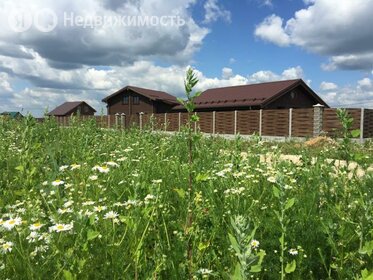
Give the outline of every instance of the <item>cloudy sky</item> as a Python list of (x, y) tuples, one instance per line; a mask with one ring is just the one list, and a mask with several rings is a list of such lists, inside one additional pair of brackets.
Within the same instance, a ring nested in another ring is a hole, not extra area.
[(0, 111), (17, 111), (30, 112), (37, 116), (65, 101), (85, 100), (100, 112), (106, 108), (100, 99), (127, 85), (131, 85), (167, 91), (173, 95), (183, 96), (183, 74), (188, 66), (194, 66), (200, 78), (199, 89), (203, 90), (213, 87), (254, 83), (285, 79), (303, 78), (326, 102), (333, 106), (373, 108), (373, 0), (153, 0), (0, 0), (0, 107)]

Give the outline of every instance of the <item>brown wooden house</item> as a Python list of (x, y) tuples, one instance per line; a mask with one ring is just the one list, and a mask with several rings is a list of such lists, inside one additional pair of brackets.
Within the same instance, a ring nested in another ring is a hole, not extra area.
[[(302, 79), (289, 80), (265, 83), (220, 88), (210, 89), (203, 92), (195, 101), (196, 107), (196, 111), (221, 111), (244, 110), (271, 109), (302, 108), (312, 108), (314, 105), (319, 104), (329, 107)], [(185, 111), (181, 105), (173, 107), (173, 111)]]
[(128, 87), (123, 88), (102, 100), (103, 102), (107, 103), (107, 107), (108, 115), (122, 114), (131, 115), (137, 114), (142, 112), (151, 114), (152, 113), (163, 113), (171, 111), (171, 109), (179, 103), (175, 97), (165, 92), (130, 86), (126, 86)]
[(56, 108), (47, 114), (50, 116), (55, 116), (62, 117), (74, 115), (87, 116), (93, 116), (95, 113), (97, 111), (85, 102), (83, 101), (79, 101), (75, 102), (66, 102)]

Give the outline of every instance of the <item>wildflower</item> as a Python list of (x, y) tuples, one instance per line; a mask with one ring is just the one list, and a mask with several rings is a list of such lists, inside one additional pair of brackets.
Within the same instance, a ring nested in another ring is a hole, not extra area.
[(298, 250), (293, 248), (292, 247), (289, 251), (289, 254), (294, 256), (298, 255)]
[(36, 223), (35, 223), (29, 226), (29, 229), (32, 231), (38, 230), (42, 227), (44, 226), (44, 225), (38, 222)]
[(1, 245), (2, 249), (3, 252), (5, 253), (10, 252), (12, 251), (13, 243), (11, 242), (6, 242)]
[(109, 166), (99, 166), (97, 170), (101, 173), (107, 173), (111, 170), (107, 167)]
[(87, 201), (82, 203), (83, 206), (88, 206), (93, 205), (96, 203), (92, 201)]
[(64, 209), (59, 208), (57, 211), (59, 214), (72, 213), (73, 211), (69, 208), (62, 208)]
[(35, 242), (38, 238), (39, 236), (39, 234), (37, 232), (33, 231), (29, 234), (30, 235), (26, 237), (26, 241), (27, 240), (31, 243)]
[(115, 167), (119, 167), (119, 164), (116, 163), (112, 161), (108, 161), (110, 162), (106, 162), (107, 167), (108, 166)]
[(55, 224), (55, 225), (50, 227), (49, 230), (50, 232), (54, 231), (58, 233), (58, 232), (67, 231), (71, 230), (73, 228), (73, 224), (71, 223), (69, 224)]
[(275, 183), (276, 182), (276, 178), (271, 176), (272, 177), (268, 177), (267, 180), (272, 183)]
[(3, 227), (7, 229), (8, 230), (10, 230), (14, 228), (14, 227), (22, 224), (22, 219), (18, 217), (14, 218), (16, 219), (11, 218), (6, 221), (3, 223)]
[(206, 276), (211, 275), (213, 271), (208, 269), (202, 268), (198, 270), (197, 273), (203, 275), (201, 276)]
[(57, 186), (64, 185), (65, 182), (61, 180), (56, 180), (52, 182), (53, 187), (54, 186)]
[(93, 210), (96, 212), (101, 212), (107, 209), (107, 207), (105, 206), (95, 206)]
[(260, 242), (254, 239), (250, 242), (250, 244), (253, 249), (257, 249), (259, 247), (260, 243)]
[(90, 176), (89, 175), (89, 180), (94, 181), (96, 181), (98, 178), (98, 176), (94, 175)]
[(114, 212), (115, 211), (111, 211), (109, 212), (104, 215), (104, 219), (114, 219), (118, 217), (118, 213)]
[(71, 170), (72, 170), (78, 169), (82, 166), (77, 164), (73, 164), (70, 166)]
[(154, 184), (158, 184), (162, 183), (162, 179), (157, 179), (159, 180), (152, 180), (153, 185)]
[(65, 170), (70, 166), (66, 165), (63, 165), (65, 166), (61, 166), (59, 169), (60, 172), (61, 170), (61, 172)]

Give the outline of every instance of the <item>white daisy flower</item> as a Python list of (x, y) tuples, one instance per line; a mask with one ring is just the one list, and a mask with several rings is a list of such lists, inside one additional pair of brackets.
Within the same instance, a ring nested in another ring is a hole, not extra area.
[(45, 225), (38, 222), (36, 223), (35, 223), (29, 226), (29, 228), (31, 231), (35, 231), (40, 229), (40, 228), (44, 226)]
[(56, 180), (52, 182), (53, 187), (54, 186), (58, 186), (63, 185), (66, 183), (64, 181), (60, 180)]
[(54, 231), (58, 233), (59, 232), (65, 231), (69, 231), (69, 230), (73, 229), (73, 223), (68, 224), (64, 224), (58, 223), (53, 226), (49, 227), (49, 231), (51, 232)]
[(119, 216), (118, 213), (114, 212), (115, 211), (111, 211), (109, 212), (104, 215), (104, 219), (114, 219), (118, 217)]
[(18, 217), (14, 218), (16, 219), (11, 218), (6, 221), (2, 224), (4, 228), (7, 228), (5, 229), (10, 230), (14, 228), (14, 227), (22, 224), (22, 219)]
[(10, 252), (12, 251), (13, 243), (11, 242), (6, 242), (2, 244), (1, 247), (3, 252), (5, 253)]

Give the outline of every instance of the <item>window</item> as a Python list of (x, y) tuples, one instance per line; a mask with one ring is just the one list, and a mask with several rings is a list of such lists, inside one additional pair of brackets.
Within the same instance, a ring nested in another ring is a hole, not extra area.
[(84, 113), (88, 113), (89, 111), (89, 110), (88, 106), (84, 106)]
[(129, 103), (129, 96), (124, 96), (123, 99), (123, 103), (124, 105), (128, 105)]
[(139, 105), (140, 103), (139, 97), (138, 96), (134, 96), (133, 99), (133, 104), (135, 105)]

